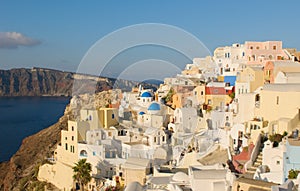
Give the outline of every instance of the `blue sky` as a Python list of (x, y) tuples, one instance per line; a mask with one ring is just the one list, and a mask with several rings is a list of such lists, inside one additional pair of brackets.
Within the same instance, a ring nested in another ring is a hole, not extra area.
[[(300, 41), (299, 32), (300, 26), (298, 22), (300, 1), (255, 1), (178, 1), (174, 0), (154, 1), (133, 0), (129, 1), (95, 1), (63, 1), (59, 0), (47, 1), (30, 0), (26, 1), (2, 0), (0, 4), (0, 69), (6, 69), (24, 67), (30, 68), (34, 66), (52, 68), (70, 71), (76, 71), (81, 60), (90, 47), (98, 40), (117, 29), (131, 25), (143, 23), (162, 23), (179, 27), (194, 35), (206, 45), (211, 52), (218, 46), (229, 45), (236, 42), (242, 43), (247, 40), (263, 41), (268, 40), (282, 40), (284, 47), (294, 47), (300, 50)], [(22, 35), (22, 43), (8, 47), (6, 43), (1, 42), (1, 34), (3, 39), (13, 34), (12, 31)]]

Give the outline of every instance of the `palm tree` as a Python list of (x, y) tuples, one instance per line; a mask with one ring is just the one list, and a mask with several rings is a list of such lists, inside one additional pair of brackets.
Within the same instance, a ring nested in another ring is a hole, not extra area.
[(74, 180), (78, 182), (80, 186), (80, 190), (82, 191), (84, 190), (84, 186), (89, 182), (90, 182), (91, 178), (92, 178), (90, 172), (91, 174), (91, 170), (92, 172), (91, 164), (86, 162), (86, 159), (82, 159), (78, 161), (73, 168), (72, 167), (74, 173), (73, 178)]

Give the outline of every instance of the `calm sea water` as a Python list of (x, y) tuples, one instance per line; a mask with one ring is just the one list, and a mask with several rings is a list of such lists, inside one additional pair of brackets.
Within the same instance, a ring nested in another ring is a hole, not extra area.
[(12, 155), (17, 151), (21, 144), (23, 139), (28, 136), (34, 134), (58, 121), (58, 120), (63, 114), (64, 110), (66, 106), (69, 102), (69, 98), (59, 97), (11, 97), (9, 98), (0, 98), (0, 162), (3, 161), (9, 160)]

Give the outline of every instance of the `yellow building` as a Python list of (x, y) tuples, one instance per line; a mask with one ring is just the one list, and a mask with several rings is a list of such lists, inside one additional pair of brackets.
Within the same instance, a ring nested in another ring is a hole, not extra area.
[(89, 128), (89, 123), (86, 121), (72, 121), (68, 120), (68, 130), (61, 130), (61, 144), (58, 145), (55, 151), (54, 159), (55, 159), (53, 164), (44, 164), (39, 168), (38, 179), (42, 181), (50, 182), (61, 190), (70, 190), (73, 186), (74, 181), (72, 177), (73, 175), (73, 170), (72, 168), (78, 160), (78, 142), (85, 140), (85, 136), (86, 132)]
[(247, 178), (242, 177), (236, 180), (235, 181), (232, 188), (232, 191), (271, 191), (271, 187), (273, 186), (277, 186), (279, 184), (264, 181), (260, 180), (249, 179)]
[(259, 103), (255, 113), (256, 116), (263, 118), (264, 121), (268, 121), (269, 131), (270, 134), (277, 133), (283, 133), (284, 131), (291, 132), (291, 130), (299, 125), (300, 115), (300, 84), (266, 84), (260, 94), (256, 96), (259, 101)]
[(236, 88), (235, 90), (236, 94), (236, 95), (253, 92), (258, 88), (264, 85), (264, 72), (263, 67), (261, 67), (257, 66), (257, 67), (252, 66), (248, 66), (241, 71), (237, 73)]
[(114, 108), (100, 108), (98, 114), (99, 117), (100, 127), (104, 128), (108, 128), (112, 126), (118, 125), (118, 109)]
[(192, 64), (188, 64), (185, 69), (185, 70), (182, 71), (182, 74), (185, 75), (189, 75), (193, 76), (194, 75), (202, 74), (202, 71), (196, 66), (198, 65)]
[(194, 95), (196, 99), (196, 103), (202, 105), (205, 101), (205, 85), (199, 85), (198, 87), (197, 85), (193, 91), (193, 95)]
[(225, 105), (229, 104), (232, 100), (231, 96), (229, 95), (233, 93), (233, 86), (229, 86), (224, 82), (212, 82), (208, 84), (207, 85), (205, 88), (205, 104), (207, 105), (213, 109), (222, 105), (224, 106)]
[(172, 108), (176, 109), (177, 108), (182, 108), (183, 97), (182, 93), (175, 93), (172, 97)]

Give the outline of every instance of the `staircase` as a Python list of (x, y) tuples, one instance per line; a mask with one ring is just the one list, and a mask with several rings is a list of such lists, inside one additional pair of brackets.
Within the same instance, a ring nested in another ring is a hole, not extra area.
[(244, 175), (244, 177), (248, 178), (253, 179), (253, 177), (255, 173), (257, 168), (262, 165), (262, 150), (260, 150), (260, 152), (255, 161), (253, 165), (248, 170), (247, 168), (247, 172)]

